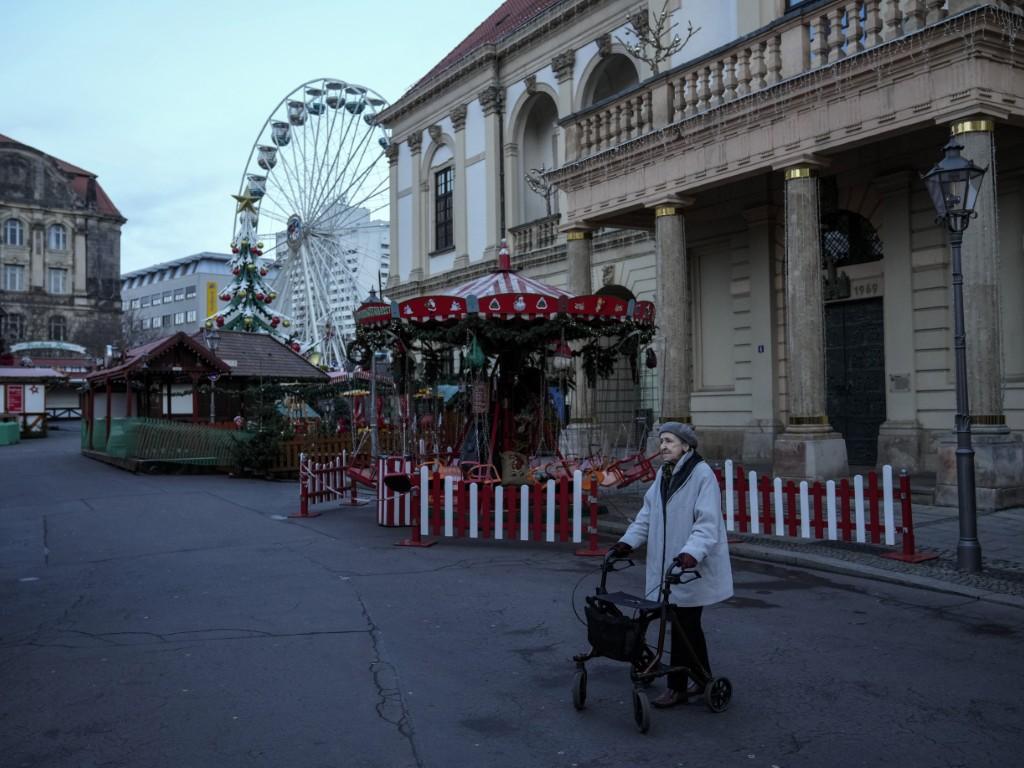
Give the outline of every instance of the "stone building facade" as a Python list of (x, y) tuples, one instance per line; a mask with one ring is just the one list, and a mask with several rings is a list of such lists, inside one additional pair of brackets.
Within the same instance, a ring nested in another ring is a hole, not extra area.
[(104, 345), (119, 337), (121, 308), (120, 287), (120, 229), (126, 221), (91, 173), (0, 134), (0, 305), (4, 312), (0, 333), (8, 345), (24, 341), (62, 341), (83, 344), (94, 354), (101, 354)]
[[(677, 54), (658, 62), (636, 57), (624, 20), (639, 11), (660, 14), (664, 1), (541, 0), (506, 3), (384, 114), (392, 131), (392, 298), (432, 292), (489, 268), (494, 245), (504, 233), (511, 238), (514, 262), (530, 275), (583, 294), (607, 283), (657, 304), (659, 367), (637, 398), (659, 417), (693, 421), (701, 435), (704, 455), (772, 466), (783, 476), (835, 478), (856, 467), (886, 463), (936, 475), (936, 501), (955, 500), (953, 326), (948, 243), (919, 176), (937, 162), (951, 133), (968, 157), (988, 169), (975, 220), (964, 238), (964, 273), (969, 381), (980, 507), (1024, 505), (1024, 310), (1016, 297), (1024, 292), (1024, 130), (1024, 62), (1016, 55), (1024, 25), (1024, 3), (963, 0), (765, 0), (712, 3), (671, 0), (664, 6), (684, 37), (689, 23), (700, 30)], [(451, 167), (454, 243), (438, 249), (437, 175)], [(522, 177), (542, 165), (545, 179), (556, 186), (551, 213)]]

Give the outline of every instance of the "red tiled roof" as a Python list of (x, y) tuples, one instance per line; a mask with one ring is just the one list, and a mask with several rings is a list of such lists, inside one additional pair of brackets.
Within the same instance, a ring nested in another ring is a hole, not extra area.
[(72, 177), (70, 182), (73, 190), (83, 201), (87, 199), (90, 179), (94, 186), (97, 210), (102, 214), (124, 218), (99, 183), (95, 174), (55, 157), (49, 155), (35, 148), (17, 141), (0, 133), (0, 146), (9, 145), (15, 148), (28, 150), (39, 154), (52, 160), (60, 171)]
[(563, 0), (507, 0), (489, 16), (468, 36), (412, 87), (410, 91), (447, 69), (481, 46), (499, 41), (510, 34), (530, 19)]

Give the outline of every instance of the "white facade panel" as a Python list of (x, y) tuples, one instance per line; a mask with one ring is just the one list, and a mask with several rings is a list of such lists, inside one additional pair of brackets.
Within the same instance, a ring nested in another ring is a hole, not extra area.
[(466, 153), (467, 158), (485, 152), (485, 123), (482, 109), (478, 101), (474, 100), (467, 105), (467, 114), (465, 127)]
[(398, 192), (400, 193), (408, 189), (411, 185), (411, 154), (407, 143), (403, 140), (399, 145), (397, 165), (398, 169)]
[(398, 277), (400, 281), (407, 281), (412, 268), (412, 231), (413, 221), (412, 212), (413, 194), (407, 194), (399, 197), (397, 204), (398, 209), (397, 214), (398, 237), (397, 252)]
[(468, 233), (468, 249), (470, 261), (479, 261), (482, 257), (487, 244), (487, 237), (488, 227), (486, 205), (486, 161), (482, 160), (466, 168)]

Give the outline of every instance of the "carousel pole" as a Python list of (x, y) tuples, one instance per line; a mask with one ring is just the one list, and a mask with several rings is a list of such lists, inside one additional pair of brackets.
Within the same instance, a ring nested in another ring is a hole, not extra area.
[(371, 353), (370, 380), (370, 413), (371, 455), (374, 460), (378, 457), (377, 401), (376, 396), (376, 365), (377, 353), (375, 349)]

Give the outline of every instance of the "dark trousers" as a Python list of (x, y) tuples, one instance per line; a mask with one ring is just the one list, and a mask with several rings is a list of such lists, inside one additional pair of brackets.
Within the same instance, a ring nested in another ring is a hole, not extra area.
[[(709, 676), (711, 671), (705, 638), (701, 623), (702, 607), (693, 607), (671, 606), (679, 626), (683, 629), (682, 636), (677, 633), (675, 623), (672, 631), (670, 661), (672, 667), (681, 666), (694, 667), (695, 661), (700, 663)], [(684, 671), (667, 674), (667, 683), (669, 688), (679, 691), (686, 691), (688, 676)], [(690, 648), (685, 644), (688, 639)]]

